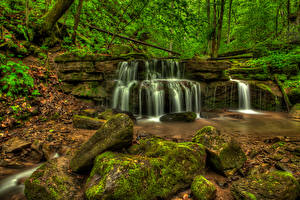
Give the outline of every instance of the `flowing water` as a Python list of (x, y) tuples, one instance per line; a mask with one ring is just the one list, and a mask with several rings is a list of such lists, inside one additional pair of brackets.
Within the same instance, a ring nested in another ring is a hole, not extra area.
[(239, 104), (239, 108), (238, 112), (240, 112), (248, 114), (259, 114), (259, 112), (257, 112), (251, 109), (251, 102), (250, 89), (249, 84), (246, 83), (242, 81), (234, 79), (232, 79), (230, 80), (238, 83), (238, 88)]
[(112, 107), (125, 111), (129, 111), (141, 116), (156, 117), (160, 116), (166, 113), (176, 112), (191, 111), (199, 113), (201, 109), (201, 92), (200, 83), (184, 79), (184, 67), (176, 61), (170, 60), (163, 60), (161, 61), (155, 60), (140, 62), (136, 61), (128, 62), (123, 62), (119, 64), (118, 77), (117, 83), (113, 95), (113, 103)]
[[(7, 177), (1, 180), (0, 181), (0, 199), (3, 200), (8, 200), (12, 199), (12, 196), (17, 195), (23, 196), (24, 189), (25, 187), (23, 183), (21, 183), (23, 178), (24, 179), (25, 179), (31, 176), (32, 173), (39, 168), (42, 164), (42, 163), (32, 168), (27, 169), (13, 175)], [(59, 156), (56, 152), (51, 159), (58, 158)]]

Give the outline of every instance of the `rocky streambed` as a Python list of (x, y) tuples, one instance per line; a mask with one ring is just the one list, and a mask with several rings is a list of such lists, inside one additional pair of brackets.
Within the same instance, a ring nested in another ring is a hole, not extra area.
[[(279, 136), (261, 135), (260, 131), (254, 133), (250, 130), (245, 129), (247, 123), (251, 122), (255, 117), (248, 115), (228, 112), (210, 113), (210, 118), (197, 120), (193, 122), (166, 122), (162, 123), (142, 121), (135, 122), (133, 117), (110, 110), (102, 112), (93, 109), (83, 110), (73, 117), (73, 124), (64, 124), (69, 130), (66, 135), (64, 148), (56, 148), (63, 156), (48, 161), (40, 166), (25, 182), (25, 194), (27, 199), (153, 199), (292, 199), (296, 199), (299, 195), (299, 136), (288, 131), (281, 136), (275, 132)], [(289, 120), (283, 115), (269, 113), (265, 116), (259, 115), (258, 120), (268, 119)], [(57, 128), (53, 133), (53, 142), (57, 141), (60, 126), (56, 123)], [(32, 149), (32, 144), (27, 144), (21, 148)], [(235, 127), (231, 126), (238, 121), (242, 125)], [(222, 122), (225, 117), (227, 124)], [(75, 139), (72, 145), (71, 138)], [(294, 126), (291, 130), (297, 130)]]

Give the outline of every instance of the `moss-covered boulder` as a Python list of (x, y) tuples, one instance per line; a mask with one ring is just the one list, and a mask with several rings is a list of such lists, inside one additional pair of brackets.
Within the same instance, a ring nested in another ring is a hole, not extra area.
[(44, 164), (35, 171), (25, 182), (25, 192), (24, 190), (25, 195), (28, 200), (55, 200), (76, 199), (83, 199), (83, 195), (80, 192), (80, 180), (75, 177), (68, 172), (68, 159), (64, 157), (59, 157), (61, 158), (54, 159)]
[(234, 183), (231, 187), (231, 191), (236, 200), (258, 200), (260, 199), (269, 200), (277, 199), (275, 200), (294, 200), (298, 197), (300, 189), (299, 184), (292, 174), (288, 172), (278, 171), (266, 172), (268, 173), (250, 175), (249, 177), (241, 179)]
[(163, 198), (167, 198), (184, 188), (188, 187), (192, 182), (194, 176), (198, 174), (202, 174), (204, 170), (206, 157), (205, 148), (201, 145), (193, 143), (177, 143), (163, 140), (156, 138), (141, 140), (139, 145), (135, 145), (130, 148), (129, 152), (138, 154), (123, 154), (110, 152), (106, 152), (97, 157), (92, 171), (86, 185), (87, 189), (86, 194), (87, 199), (118, 199), (147, 200)]
[(228, 175), (232, 175), (234, 172), (242, 167), (246, 160), (246, 156), (242, 149), (241, 149), (240, 145), (237, 141), (230, 137), (226, 137), (226, 136), (221, 134), (219, 130), (214, 127), (210, 126), (206, 126), (197, 132), (193, 138), (193, 142), (202, 144), (206, 147), (208, 155), (208, 160), (210, 165), (216, 170), (221, 173)]
[(71, 160), (70, 165), (71, 169), (76, 172), (80, 172), (90, 168), (92, 166), (94, 158), (106, 150), (110, 149), (111, 150), (120, 150), (128, 147), (132, 144), (133, 136), (133, 123), (131, 119), (127, 115), (123, 114), (117, 114), (110, 119), (105, 123), (103, 125), (87, 142), (82, 145)]
[(195, 121), (197, 117), (196, 113), (192, 112), (183, 112), (179, 113), (170, 113), (165, 115), (161, 117), (160, 116), (160, 121), (165, 122), (191, 122)]
[(75, 128), (86, 129), (96, 130), (100, 128), (105, 122), (105, 120), (102, 120), (95, 118), (85, 116), (75, 115), (73, 117), (73, 125)]
[(289, 114), (289, 117), (297, 121), (300, 121), (300, 103), (296, 104), (292, 107), (292, 108)]
[(212, 183), (203, 177), (204, 176), (198, 175), (200, 176), (196, 176), (192, 183), (191, 188), (192, 193), (194, 198), (197, 200), (211, 200), (215, 199), (216, 195), (216, 188), (213, 183)]

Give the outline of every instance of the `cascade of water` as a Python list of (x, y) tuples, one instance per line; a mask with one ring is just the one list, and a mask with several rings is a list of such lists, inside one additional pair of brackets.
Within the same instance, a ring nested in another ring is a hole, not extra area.
[[(141, 117), (142, 115), (153, 116), (160, 116), (166, 113), (172, 112), (193, 111), (199, 114), (201, 107), (201, 91), (200, 84), (196, 82), (182, 79), (185, 70), (180, 66), (178, 62), (171, 60), (152, 60), (144, 62), (144, 74), (141, 74), (145, 79), (139, 82), (137, 76), (142, 77), (136, 73), (142, 70), (138, 70), (138, 62), (124, 62), (119, 64), (118, 81), (113, 96), (113, 108), (118, 108), (122, 110), (135, 112), (138, 108), (138, 113)], [(132, 109), (130, 105), (132, 96), (134, 96), (133, 91), (136, 91), (136, 100), (138, 99), (138, 105), (137, 109)], [(139, 86), (139, 91), (133, 90), (133, 86)]]
[(125, 111), (129, 111), (129, 105), (130, 91), (133, 86), (137, 84), (137, 72), (138, 62), (131, 62), (130, 64), (127, 62), (123, 62), (119, 64), (118, 80), (113, 95), (113, 103), (112, 107), (115, 108), (120, 108), (120, 109)]
[(249, 85), (239, 80), (232, 79), (230, 80), (238, 83), (238, 87), (239, 105), (239, 111), (244, 113), (251, 114), (258, 114), (258, 112), (251, 110), (250, 93)]

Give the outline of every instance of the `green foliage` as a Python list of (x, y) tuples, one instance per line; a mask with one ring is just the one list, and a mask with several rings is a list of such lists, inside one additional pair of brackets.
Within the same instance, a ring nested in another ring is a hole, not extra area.
[(257, 59), (249, 60), (248, 64), (253, 67), (261, 67), (267, 74), (267, 72), (271, 74), (282, 74), (287, 76), (288, 77), (292, 75), (297, 74), (299, 71), (298, 63), (300, 62), (300, 55), (298, 54), (286, 53), (278, 52), (274, 51), (276, 52), (270, 52), (268, 56), (262, 57)]
[(7, 64), (2, 64), (0, 67), (1, 74), (0, 83), (0, 94), (4, 93), (5, 94), (9, 97), (15, 97), (24, 95), (26, 96), (30, 94), (34, 95), (38, 95), (38, 91), (34, 90), (33, 91), (34, 83), (34, 79), (30, 76), (29, 71), (29, 67), (28, 67), (20, 62), (18, 63), (12, 61), (8, 61)]

